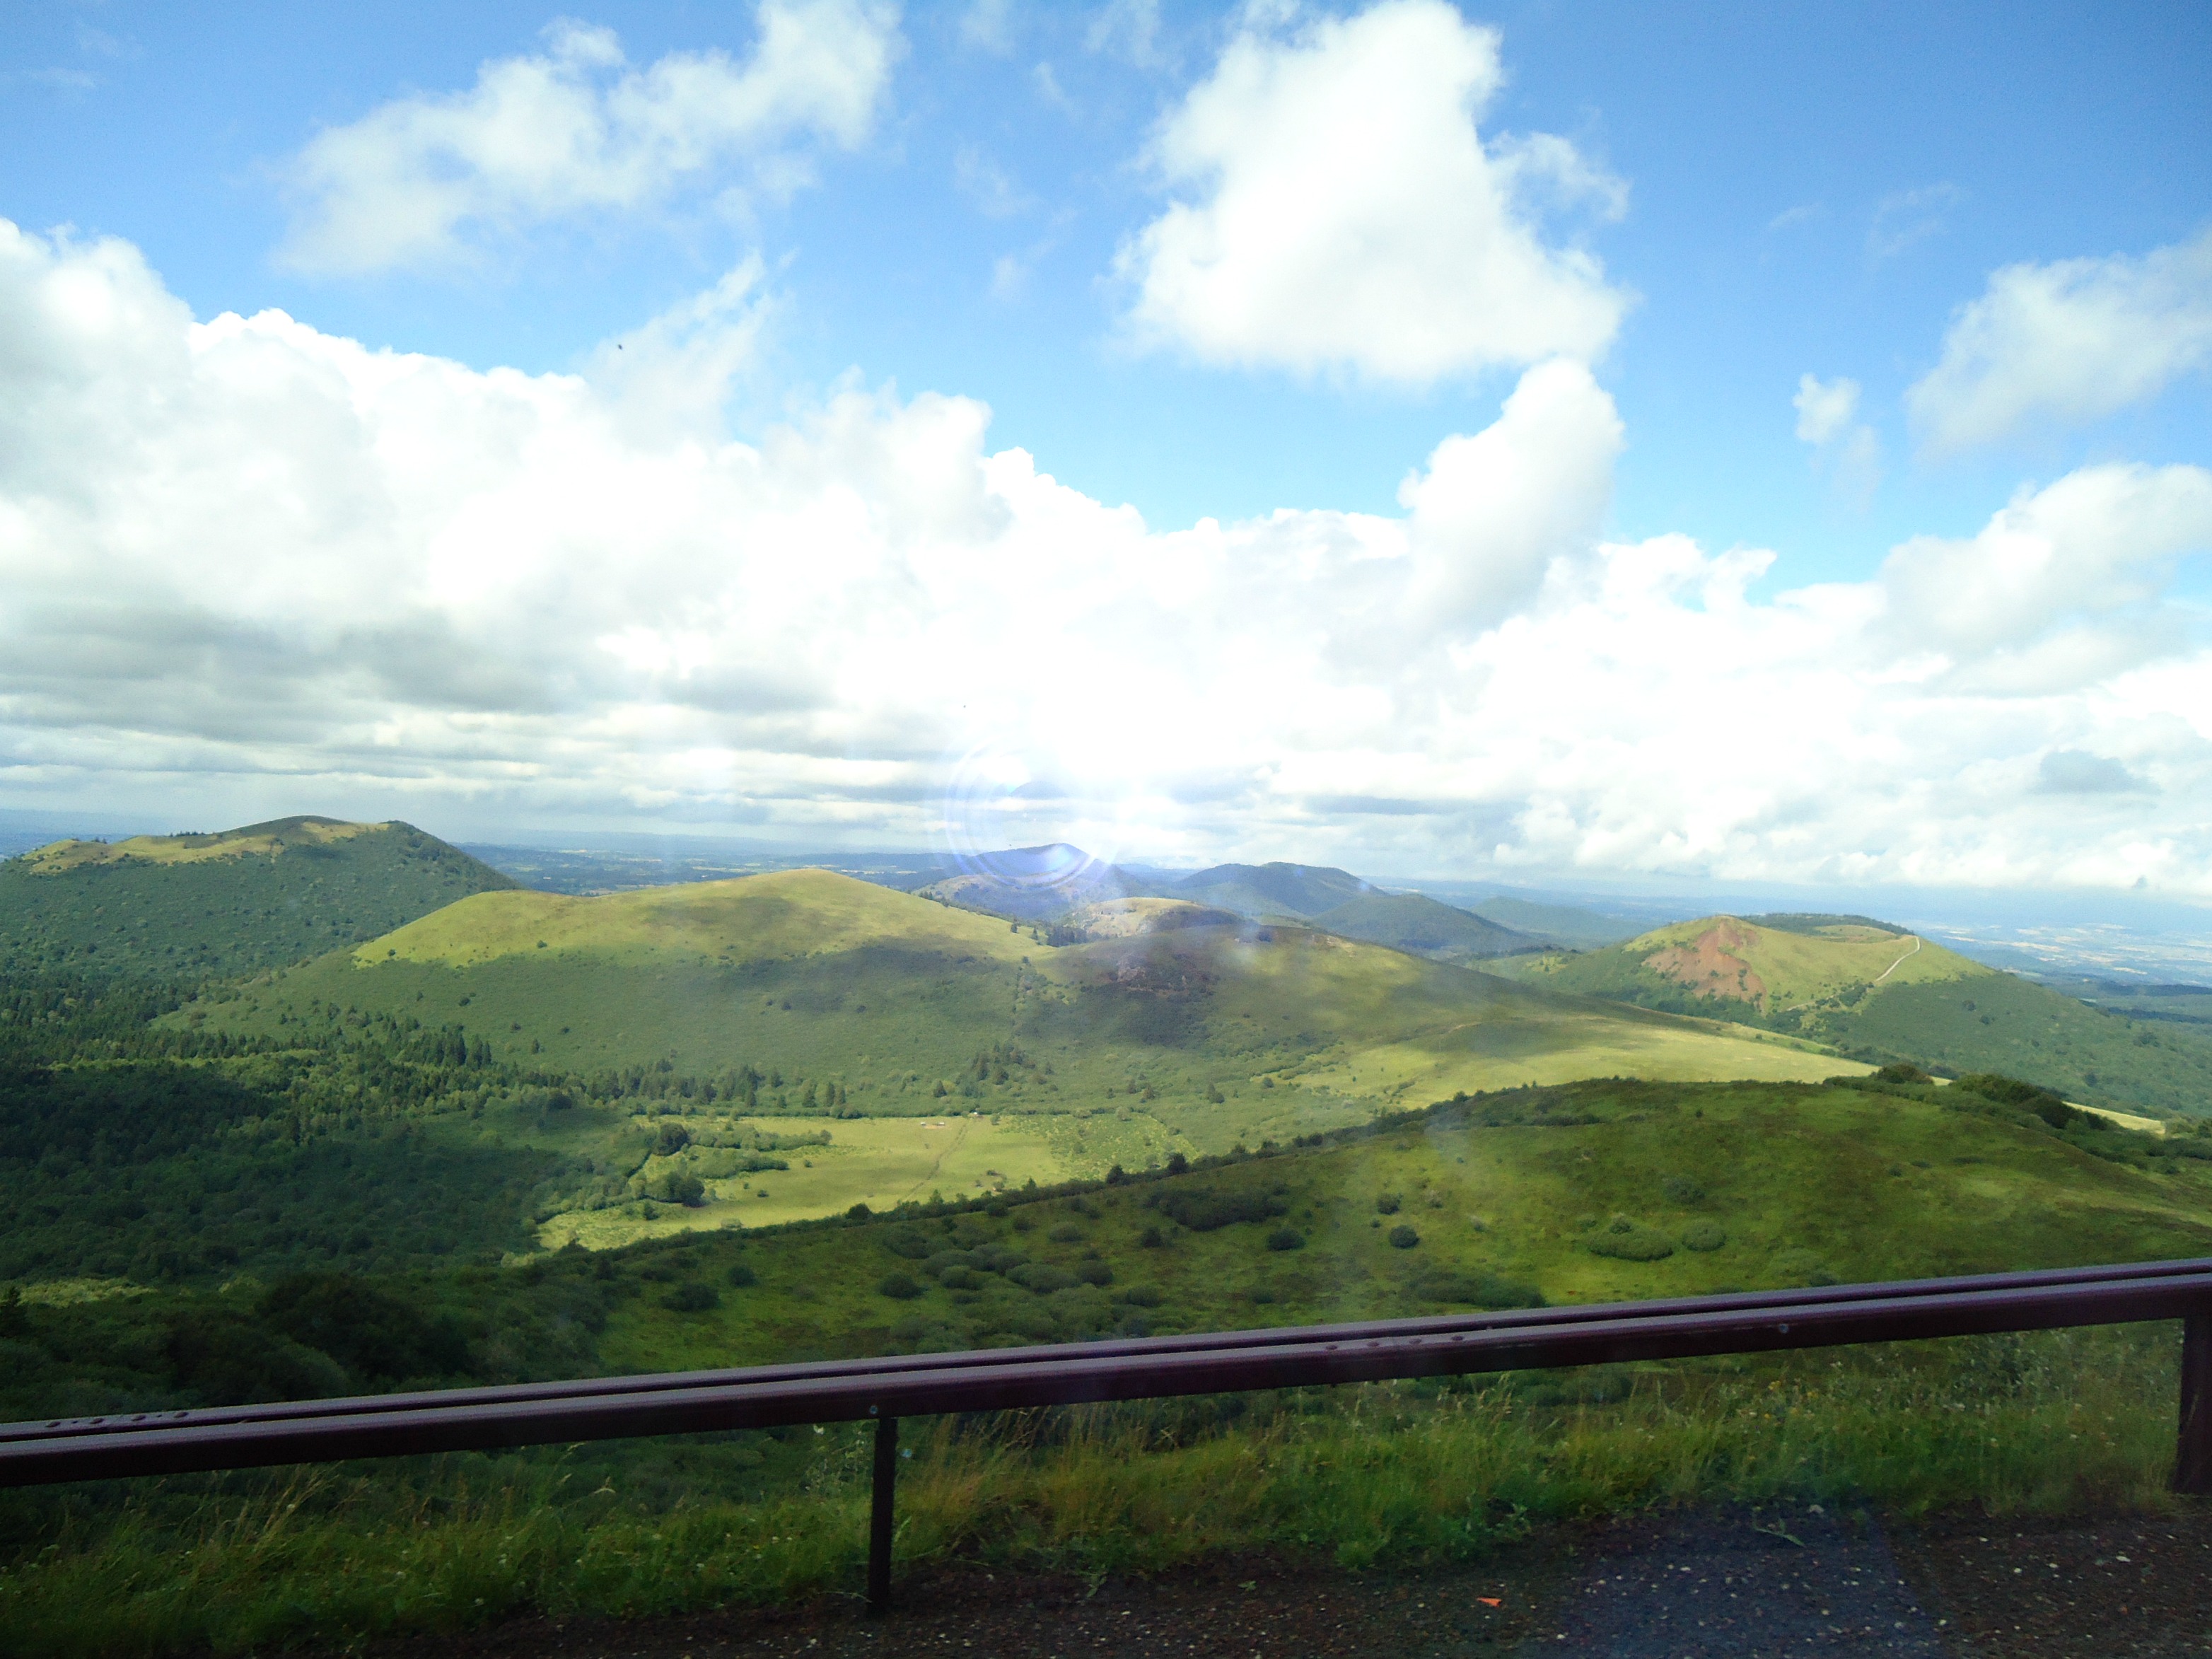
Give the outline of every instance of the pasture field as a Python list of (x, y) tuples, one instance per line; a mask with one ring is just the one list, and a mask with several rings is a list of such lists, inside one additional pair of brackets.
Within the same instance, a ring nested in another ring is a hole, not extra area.
[(643, 1204), (557, 1212), (540, 1224), (538, 1237), (544, 1248), (556, 1249), (573, 1243), (595, 1250), (690, 1231), (769, 1226), (796, 1220), (842, 1214), (856, 1202), (883, 1212), (939, 1195), (955, 1200), (991, 1190), (1057, 1183), (1080, 1173), (1054, 1146), (1058, 1117), (1027, 1116), (991, 1119), (976, 1113), (939, 1116), (843, 1120), (824, 1126), (828, 1146), (787, 1149), (782, 1154), (792, 1167), (707, 1180), (705, 1201), (696, 1206)]

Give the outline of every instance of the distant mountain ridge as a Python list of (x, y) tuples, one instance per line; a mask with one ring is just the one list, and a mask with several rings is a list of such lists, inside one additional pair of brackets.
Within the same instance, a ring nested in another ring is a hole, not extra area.
[(1991, 1072), (2031, 1079), (2071, 1099), (2130, 1109), (2212, 1115), (2212, 1042), (2185, 1024), (2139, 1023), (1976, 962), (1896, 925), (1863, 915), (1789, 913), (1747, 918), (1719, 915), (1670, 925), (1599, 951), (1521, 958), (1509, 967), (1522, 981), (1668, 1012), (1729, 1020), (1821, 1042), (1868, 1061), (1900, 1060), (1963, 1073)]
[(1079, 848), (1059, 843), (992, 854), (980, 867), (919, 890), (921, 896), (1035, 925), (1080, 926), (1080, 913), (1115, 901), (1152, 898), (1176, 900), (1258, 923), (1295, 922), (1342, 937), (1443, 961), (1463, 962), (1541, 951), (1547, 941), (1422, 895), (1391, 893), (1342, 869), (1284, 862), (1217, 865), (1185, 875), (1134, 872), (1096, 860)]
[(137, 836), (114, 842), (63, 840), (0, 863), (0, 964), (16, 970), (61, 969), (149, 975), (240, 974), (294, 963), (391, 931), (471, 893), (513, 888), (514, 881), (422, 830), (404, 823), (362, 823), (304, 815), (209, 834)]

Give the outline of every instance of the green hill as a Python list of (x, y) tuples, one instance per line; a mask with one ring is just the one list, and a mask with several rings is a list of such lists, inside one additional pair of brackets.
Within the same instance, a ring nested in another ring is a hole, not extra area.
[(1313, 927), (1340, 936), (1447, 961), (1478, 960), (1543, 950), (1546, 943), (1467, 911), (1417, 894), (1389, 894), (1377, 891), (1362, 894), (1310, 917)]
[(2155, 1113), (2212, 1115), (2212, 1041), (2184, 1025), (2136, 1021), (1980, 964), (1894, 926), (1862, 916), (1789, 915), (1747, 919), (1717, 916), (1669, 926), (1602, 951), (1517, 960), (1505, 968), (1522, 981), (1638, 1006), (1720, 1018), (1809, 1038), (1869, 1060), (1903, 1060), (1952, 1072), (1999, 1072), (2031, 1079), (2077, 1101)]
[(366, 824), (303, 816), (212, 834), (135, 837), (115, 843), (64, 840), (0, 863), (0, 971), (94, 970), (167, 976), (234, 975), (304, 959), (378, 935), (472, 893), (514, 887), (513, 881), (432, 836), (404, 823)]
[[(1829, 1054), (1758, 1034), (1543, 990), (1300, 927), (1267, 927), (1170, 901), (1126, 900), (1087, 912), (1101, 932), (1061, 945), (1000, 920), (818, 870), (582, 898), (520, 890), (477, 894), (375, 940), (212, 997), (170, 1018), (172, 1027), (262, 1042), (312, 1042), (380, 1022), (395, 1031), (441, 1032), (473, 1062), (517, 1066), (560, 1083), (583, 1107), (555, 1121), (500, 1099), (486, 1099), (485, 1133), (635, 1172), (657, 1113), (702, 1115), (694, 1141), (742, 1140), (753, 1117), (810, 1116), (831, 1125), (830, 1152), (768, 1184), (677, 1152), (666, 1172), (700, 1174), (709, 1200), (684, 1215), (633, 1214), (684, 1226), (785, 1218), (1014, 1178), (1073, 1176), (1322, 1131), (1439, 1094), (1604, 1076), (1808, 1079), (1850, 1068)], [(619, 1181), (576, 1200), (602, 1209), (633, 1197)], [(967, 1124), (951, 1139), (929, 1126)], [(595, 1220), (584, 1242), (607, 1242)]]
[(1210, 867), (1175, 881), (1160, 890), (1166, 896), (1188, 899), (1256, 918), (1309, 919), (1357, 898), (1380, 891), (1370, 884), (1340, 869), (1275, 862), (1261, 866), (1228, 864)]

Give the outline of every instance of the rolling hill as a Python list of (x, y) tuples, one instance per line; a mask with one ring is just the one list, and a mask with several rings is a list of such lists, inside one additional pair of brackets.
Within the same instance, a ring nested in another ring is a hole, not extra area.
[(1005, 850), (966, 861), (969, 866), (918, 889), (923, 897), (1004, 918), (1028, 922), (1059, 922), (1073, 908), (1154, 893), (1154, 888), (1141, 879), (1068, 843)]
[[(556, 1121), (494, 1101), (483, 1132), (584, 1157), (616, 1159), (641, 1113), (706, 1114), (719, 1136), (757, 1116), (811, 1116), (830, 1124), (839, 1158), (769, 1186), (778, 1217), (927, 1189), (933, 1170), (985, 1183), (1012, 1167), (988, 1150), (1010, 1135), (1004, 1158), (1054, 1178), (1154, 1162), (1176, 1146), (1210, 1152), (1364, 1121), (1377, 1111), (1456, 1092), (1601, 1076), (1812, 1079), (1853, 1067), (1805, 1044), (1534, 988), (1296, 926), (1263, 926), (1175, 901), (1121, 901), (1093, 915), (1127, 925), (1069, 945), (1048, 944), (1041, 931), (818, 870), (583, 898), (519, 890), (478, 893), (378, 939), (217, 995), (171, 1018), (203, 1032), (306, 1042), (380, 1020), (396, 1030), (447, 1031), (466, 1053), (572, 1082), (583, 1108)], [(913, 1129), (864, 1130), (855, 1120), (941, 1121), (985, 1119), (964, 1152)], [(753, 1219), (767, 1215), (750, 1183), (726, 1188)]]
[(432, 836), (404, 823), (359, 823), (301, 816), (217, 833), (135, 837), (114, 843), (64, 840), (0, 863), (0, 967), (11, 971), (92, 970), (168, 976), (234, 975), (298, 961), (385, 933), (471, 893), (513, 888), (513, 881)]
[(1311, 916), (1311, 926), (1336, 935), (1444, 961), (1468, 962), (1543, 951), (1547, 942), (1422, 895), (1370, 891)]
[(1422, 895), (1391, 893), (1340, 869), (1285, 863), (1219, 865), (1184, 876), (1144, 876), (1092, 860), (1079, 848), (1061, 844), (995, 854), (990, 866), (940, 881), (921, 890), (922, 896), (1005, 918), (1080, 929), (1090, 925), (1074, 914), (1120, 900), (1144, 897), (1179, 901), (1258, 921), (1298, 922), (1347, 939), (1449, 962), (1464, 962), (1540, 950), (1548, 942)]
[(1698, 1014), (1807, 1037), (1869, 1060), (1901, 1060), (1952, 1072), (1999, 1072), (2033, 1079), (2079, 1101), (2130, 1109), (2200, 1115), (2212, 1114), (2212, 1042), (2185, 1025), (2136, 1021), (1974, 962), (1893, 925), (1860, 916), (1784, 915), (1743, 919), (1719, 915), (1662, 927), (1623, 944), (1586, 953), (1518, 959), (1507, 968), (1521, 981), (1650, 1008)]
[(1275, 862), (1264, 865), (1225, 864), (1205, 869), (1173, 881), (1161, 890), (1169, 896), (1185, 898), (1260, 919), (1305, 920), (1358, 898), (1382, 891), (1371, 884), (1338, 868)]

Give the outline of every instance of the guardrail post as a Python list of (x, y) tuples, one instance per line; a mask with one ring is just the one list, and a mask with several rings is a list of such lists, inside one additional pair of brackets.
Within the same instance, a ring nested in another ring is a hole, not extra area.
[(2177, 1492), (2201, 1495), (2212, 1494), (2212, 1308), (2187, 1314), (2184, 1324), (2178, 1445), (2172, 1486)]
[(890, 1605), (891, 1557), (895, 1517), (895, 1493), (897, 1454), (897, 1419), (884, 1415), (878, 1418), (875, 1435), (866, 1606), (871, 1615), (886, 1613)]

